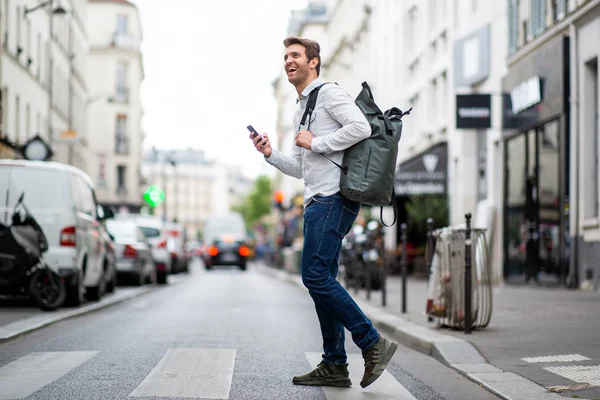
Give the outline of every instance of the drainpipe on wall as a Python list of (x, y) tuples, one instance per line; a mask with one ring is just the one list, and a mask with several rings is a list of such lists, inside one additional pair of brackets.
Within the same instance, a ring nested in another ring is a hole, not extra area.
[(570, 232), (571, 240), (569, 276), (567, 278), (567, 287), (577, 289), (579, 285), (579, 246), (580, 196), (580, 184), (579, 180), (580, 160), (579, 154), (580, 150), (580, 133), (578, 129), (579, 115), (579, 83), (578, 66), (579, 68), (577, 45), (578, 47), (577, 30), (572, 21), (569, 26), (570, 46), (570, 76), (571, 86), (569, 103), (571, 116), (570, 123), (570, 138), (571, 142), (570, 161), (570, 175), (571, 177), (569, 206), (570, 212)]

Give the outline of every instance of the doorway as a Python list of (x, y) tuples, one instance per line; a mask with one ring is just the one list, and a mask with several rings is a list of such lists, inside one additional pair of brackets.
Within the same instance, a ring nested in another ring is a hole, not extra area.
[(565, 220), (561, 205), (562, 189), (561, 175), (560, 119), (556, 119), (517, 135), (505, 142), (505, 158), (506, 177), (505, 186), (505, 223), (504, 246), (505, 254), (504, 277), (507, 282), (522, 282), (546, 280), (557, 283), (563, 281), (565, 272), (561, 267), (565, 247), (562, 242), (566, 236), (564, 232)]

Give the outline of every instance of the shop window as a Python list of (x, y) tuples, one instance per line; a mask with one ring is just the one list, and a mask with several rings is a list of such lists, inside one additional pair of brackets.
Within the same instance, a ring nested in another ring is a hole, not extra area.
[(583, 154), (582, 173), (583, 175), (582, 188), (581, 192), (584, 197), (584, 218), (597, 218), (599, 209), (599, 187), (598, 183), (599, 169), (599, 144), (598, 135), (600, 134), (599, 127), (599, 117), (598, 110), (599, 106), (598, 91), (598, 65), (597, 58), (585, 63), (585, 71), (583, 79), (584, 96), (583, 113), (583, 146), (582, 150)]

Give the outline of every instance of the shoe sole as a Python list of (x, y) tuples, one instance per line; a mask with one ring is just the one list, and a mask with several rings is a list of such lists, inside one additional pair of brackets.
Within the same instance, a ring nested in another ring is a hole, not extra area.
[(395, 353), (398, 347), (397, 343), (391, 342), (390, 346), (383, 356), (381, 366), (382, 364), (381, 372), (377, 374), (373, 374), (365, 383), (361, 382), (361, 387), (365, 388), (377, 380), (386, 369), (389, 362)]
[(333, 379), (335, 380), (311, 379), (313, 380), (297, 381), (293, 380), (293, 384), (297, 385), (314, 386), (324, 386), (345, 387), (350, 387), (352, 384), (350, 379)]

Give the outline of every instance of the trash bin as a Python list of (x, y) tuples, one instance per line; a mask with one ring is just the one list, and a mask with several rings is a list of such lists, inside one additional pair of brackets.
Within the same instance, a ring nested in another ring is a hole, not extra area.
[[(438, 325), (461, 329), (465, 327), (465, 253), (466, 229), (462, 227), (447, 227), (435, 230), (436, 244), (429, 277), (428, 292), (428, 297), (426, 305), (426, 314)], [(472, 229), (471, 241), (472, 281), (472, 327), (486, 327), (491, 320), (492, 305), (491, 267), (488, 262), (488, 248), (484, 229)]]

